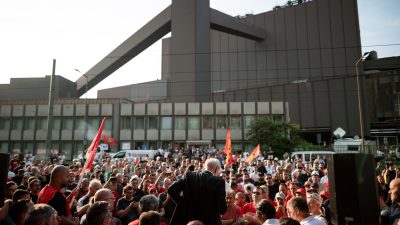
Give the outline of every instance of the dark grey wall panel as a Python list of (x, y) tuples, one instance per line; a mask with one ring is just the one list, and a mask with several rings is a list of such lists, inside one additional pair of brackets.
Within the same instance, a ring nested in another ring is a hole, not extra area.
[(334, 76), (333, 69), (334, 71), (333, 64), (332, 49), (328, 49), (322, 48), (324, 49), (321, 49), (322, 70), (322, 78), (324, 78), (328, 79), (333, 77)]
[(289, 115), (291, 122), (298, 123), (300, 123), (300, 108), (298, 92), (297, 85), (293, 84), (291, 85), (286, 85), (285, 89), (286, 95), (286, 101), (289, 102)]
[(304, 127), (315, 127), (314, 120), (315, 115), (314, 114), (314, 107), (313, 92), (312, 85), (309, 83), (302, 83), (298, 85), (300, 98), (301, 121)]
[(224, 101), (228, 102), (232, 102), (235, 101), (235, 93), (230, 91), (231, 92), (225, 92), (224, 95)]
[(246, 101), (256, 101), (260, 100), (258, 98), (258, 89), (256, 88), (249, 88), (251, 89), (247, 89), (247, 97)]
[(309, 58), (310, 56), (310, 66), (311, 80), (316, 80), (321, 78), (322, 77), (321, 64), (321, 51), (318, 49), (312, 49), (308, 52), (310, 53)]
[(330, 81), (329, 79), (330, 100), (331, 106), (332, 122), (331, 126), (334, 130), (338, 127), (343, 127), (341, 128), (345, 129), (348, 127), (346, 115), (347, 115), (346, 108), (347, 108), (345, 102), (346, 100), (344, 84), (343, 79), (331, 79)]
[(286, 38), (285, 25), (286, 27), (285, 18), (285, 10), (278, 10), (274, 13), (275, 15), (275, 30), (276, 34), (275, 36), (276, 40), (276, 44), (277, 50), (282, 50), (286, 49)]
[(344, 21), (345, 21), (344, 25), (345, 41), (346, 46), (352, 46), (350, 47), (360, 46), (359, 30), (358, 21), (357, 16), (358, 18), (358, 14), (356, 10), (356, 1), (354, 1), (342, 0), (343, 20)]
[(278, 84), (284, 84), (288, 82), (287, 63), (287, 55), (286, 51), (278, 51), (277, 54), (277, 72)]
[(311, 1), (313, 2), (308, 3), (306, 9), (307, 19), (308, 39), (308, 45), (310, 49), (318, 49), (320, 46), (319, 27), (318, 21), (319, 21), (317, 10), (317, 6), (316, 1)]
[(285, 30), (286, 38), (285, 36), (286, 42), (286, 49), (290, 50), (294, 50), (297, 49), (296, 25), (295, 10), (296, 7), (288, 7), (286, 11), (285, 9)]
[(239, 89), (243, 89), (247, 87), (247, 75), (246, 71), (244, 71), (240, 70), (239, 73)]
[(260, 100), (263, 99), (263, 101), (271, 101), (271, 93), (270, 88), (264, 87), (260, 88), (259, 89), (259, 98)]
[(358, 103), (357, 92), (356, 79), (357, 78), (354, 77), (350, 78), (346, 78), (345, 81), (347, 110), (346, 110), (348, 115), (347, 115), (349, 120), (349, 124), (347, 128), (347, 132), (351, 134), (360, 134), (359, 130), (359, 118)]
[(325, 48), (330, 49), (331, 47), (331, 39), (330, 20), (329, 4), (328, 0), (319, 0), (314, 2), (317, 4), (318, 10), (318, 22), (319, 26), (320, 44), (321, 48)]
[(271, 101), (284, 101), (284, 86), (275, 86), (271, 87), (272, 90)]
[(296, 34), (297, 48), (300, 49), (307, 49), (308, 47), (308, 33), (307, 24), (306, 5), (308, 4), (301, 4), (299, 5), (298, 5), (295, 11), (295, 17), (296, 31), (295, 36)]
[(229, 90), (230, 76), (230, 75), (229, 71), (222, 71), (221, 74), (221, 90)]
[(336, 48), (338, 49), (333, 49), (333, 54), (335, 74), (337, 76), (345, 76), (347, 72), (346, 69), (346, 59), (345, 55), (346, 53), (344, 48)]
[(337, 1), (329, 1), (330, 16), (331, 26), (330, 24), (332, 35), (332, 45), (335, 49), (336, 47), (343, 48), (344, 46), (344, 37), (343, 28), (342, 11), (341, 6), (342, 8), (341, 1), (339, 0)]
[(316, 123), (318, 127), (330, 127), (330, 115), (331, 111), (330, 109), (328, 87), (328, 81), (317, 81), (313, 83), (314, 94), (315, 108), (316, 113), (315, 117)]
[(246, 101), (246, 90), (242, 89), (244, 90), (241, 90), (235, 91), (235, 101)]
[(265, 40), (267, 48), (267, 50), (275, 50), (276, 48), (276, 38), (275, 23), (276, 25), (275, 18), (275, 14), (270, 12), (269, 13), (265, 13), (265, 28), (267, 36)]

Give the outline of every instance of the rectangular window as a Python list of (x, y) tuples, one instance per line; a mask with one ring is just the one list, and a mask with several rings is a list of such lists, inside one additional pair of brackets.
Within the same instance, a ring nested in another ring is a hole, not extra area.
[[(60, 130), (61, 126), (61, 118), (59, 117), (55, 117), (54, 119), (53, 117), (52, 124), (53, 122), (52, 128), (55, 130)], [(47, 119), (46, 121), (46, 127), (47, 125)], [(46, 128), (47, 130), (47, 127)]]
[(9, 130), (10, 128), (10, 118), (0, 118), (0, 130)]
[(35, 152), (37, 155), (41, 155), (42, 156), (46, 155), (46, 142), (36, 142), (36, 148)]
[(120, 120), (121, 125), (121, 129), (131, 129), (131, 117), (127, 116), (123, 116), (122, 118), (121, 116), (121, 122)]
[(250, 128), (250, 126), (254, 123), (255, 119), (255, 116), (250, 115), (248, 116), (244, 116), (244, 128)]
[(137, 129), (144, 129), (144, 117), (134, 117), (134, 128)]
[(65, 118), (63, 118), (63, 127), (62, 125), (63, 130), (72, 130), (73, 128), (73, 118), (69, 117)]
[(3, 153), (8, 153), (8, 150), (9, 142), (0, 142), (0, 152)]
[(38, 125), (37, 129), (40, 130), (47, 130), (47, 117), (39, 117), (38, 120)]
[(148, 118), (148, 129), (158, 129), (158, 117), (150, 116)]
[(213, 129), (214, 120), (213, 116), (203, 116), (203, 129)]
[[(112, 128), (113, 122), (112, 117), (107, 117), (104, 125), (104, 129), (107, 130), (112, 130)], [(99, 127), (100, 125), (101, 119), (100, 121), (99, 119)]]
[(12, 122), (12, 130), (22, 130), (22, 126), (23, 122), (22, 118), (14, 118)]
[(217, 128), (220, 129), (226, 129), (227, 127), (227, 117), (225, 116), (217, 116)]
[[(99, 117), (89, 117), (89, 125), (91, 129), (95, 129), (95, 130), (99, 128), (100, 124), (101, 121), (100, 121)], [(85, 129), (85, 125), (84, 124), (83, 129)], [(106, 121), (107, 123), (107, 120)]]
[(25, 118), (25, 125), (24, 129), (27, 130), (34, 130), (35, 128), (35, 119), (33, 118), (27, 117), (29, 118)]
[(233, 129), (237, 129), (241, 128), (241, 116), (231, 116), (230, 127)]
[(78, 117), (74, 120), (76, 120), (75, 127), (76, 130), (84, 130), (85, 128), (85, 118), (83, 117)]
[(175, 117), (175, 129), (183, 130), (186, 129), (186, 118), (184, 117)]
[(27, 153), (29, 152), (33, 154), (34, 152), (33, 153), (34, 147), (34, 143), (32, 142), (25, 142), (24, 145), (24, 152)]
[(161, 120), (161, 129), (172, 129), (172, 117), (162, 117)]
[[(21, 143), (17, 142), (13, 142), (12, 145), (12, 153), (21, 153)], [(22, 121), (21, 122), (22, 124)]]
[(188, 120), (188, 129), (199, 129), (200, 121), (199, 122), (199, 117), (189, 117)]

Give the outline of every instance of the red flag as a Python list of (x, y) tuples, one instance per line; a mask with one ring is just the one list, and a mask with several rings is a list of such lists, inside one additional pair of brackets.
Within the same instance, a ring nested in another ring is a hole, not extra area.
[(103, 130), (106, 119), (106, 117), (104, 117), (101, 123), (99, 130), (88, 149), (86, 155), (86, 162), (82, 170), (81, 174), (86, 173), (84, 172), (89, 172), (92, 166), (95, 156), (98, 146), (99, 145)]
[(260, 145), (258, 144), (254, 149), (250, 155), (249, 155), (245, 161), (246, 162), (250, 162), (256, 158), (260, 155)]
[(103, 143), (105, 144), (109, 144), (112, 145), (116, 144), (116, 140), (110, 136), (108, 136), (104, 135)]
[(225, 152), (227, 156), (226, 159), (226, 164), (229, 165), (233, 163), (232, 156), (231, 139), (230, 128), (228, 128), (227, 136), (226, 137)]

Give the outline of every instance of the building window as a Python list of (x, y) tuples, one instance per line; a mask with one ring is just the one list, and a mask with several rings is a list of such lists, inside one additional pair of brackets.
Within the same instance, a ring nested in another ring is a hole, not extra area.
[(8, 153), (8, 150), (9, 142), (0, 142), (0, 152), (3, 153)]
[(40, 130), (47, 130), (47, 117), (41, 117), (39, 118), (38, 119), (38, 125), (37, 129)]
[(14, 118), (12, 122), (12, 130), (22, 130), (22, 126), (23, 122), (22, 118)]
[(218, 116), (216, 117), (217, 121), (217, 128), (220, 129), (226, 129), (227, 127), (227, 117), (225, 116)]
[(274, 115), (273, 117), (273, 121), (278, 122), (279, 121), (283, 121), (283, 116), (281, 115)]
[(36, 142), (36, 149), (35, 153), (38, 155), (42, 155), (42, 156), (46, 155), (46, 143), (44, 142)]
[(161, 129), (172, 129), (172, 117), (162, 117), (161, 120)]
[(73, 128), (73, 118), (69, 118), (71, 117), (67, 118), (63, 118), (63, 130), (72, 130)]
[(25, 142), (24, 145), (24, 152), (26, 153), (31, 152), (29, 153), (34, 154), (33, 149), (34, 151), (34, 143), (32, 142)]
[(203, 116), (203, 129), (213, 129), (214, 125), (213, 127), (214, 120), (212, 116)]
[[(60, 130), (61, 126), (61, 118), (57, 117), (55, 118), (53, 118), (52, 123), (53, 123), (52, 128), (55, 130)], [(47, 118), (46, 120), (46, 127), (47, 125)], [(48, 127), (44, 128), (47, 129), (47, 128)]]
[(158, 129), (158, 118), (153, 116), (149, 116), (151, 117), (148, 117), (148, 129)]
[(75, 129), (80, 130), (84, 130), (85, 128), (85, 121), (84, 117), (78, 117), (74, 120), (76, 120)]
[[(12, 145), (12, 153), (21, 153), (21, 143), (17, 142), (13, 142)], [(22, 121), (21, 122), (22, 124)]]
[(134, 128), (137, 129), (144, 129), (144, 117), (134, 117)]
[(188, 129), (199, 129), (199, 123), (200, 125), (199, 117), (189, 117), (188, 120)]
[(131, 129), (131, 117), (125, 116), (123, 117), (121, 117), (121, 129)]
[(27, 117), (29, 118), (25, 118), (25, 125), (24, 129), (27, 130), (34, 130), (35, 128), (35, 119), (33, 118)]
[(184, 117), (175, 117), (175, 129), (183, 130), (186, 129), (186, 118)]
[[(95, 130), (99, 128), (100, 124), (99, 117), (89, 117), (89, 125), (92, 129), (96, 129)], [(83, 126), (83, 129), (85, 129), (85, 126)]]
[(9, 130), (10, 128), (10, 118), (0, 118), (0, 130)]
[(230, 127), (233, 129), (237, 129), (241, 128), (241, 116), (231, 116)]
[[(104, 125), (104, 130), (112, 130), (112, 126), (113, 122), (112, 121), (112, 117), (107, 117)], [(99, 121), (100, 123), (100, 120)]]
[(244, 116), (244, 128), (250, 128), (252, 124), (253, 124), (255, 120), (255, 116), (250, 115), (248, 116)]

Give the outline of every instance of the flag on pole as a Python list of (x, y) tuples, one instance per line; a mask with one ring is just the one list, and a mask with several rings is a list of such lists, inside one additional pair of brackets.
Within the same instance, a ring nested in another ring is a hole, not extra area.
[(105, 144), (115, 145), (116, 144), (116, 140), (110, 136), (108, 136), (104, 135), (103, 142)]
[(226, 137), (225, 152), (227, 156), (226, 157), (226, 165), (229, 165), (233, 163), (232, 157), (232, 153), (231, 140), (230, 128), (228, 128), (227, 136)]
[(246, 162), (250, 162), (256, 158), (260, 155), (260, 144), (258, 144), (253, 150), (251, 154), (249, 155), (245, 161)]
[(91, 144), (87, 150), (86, 157), (86, 161), (81, 173), (82, 174), (86, 172), (89, 172), (92, 166), (95, 156), (98, 146), (99, 145), (103, 130), (106, 119), (106, 117), (104, 117), (102, 121), (98, 131), (96, 135)]

